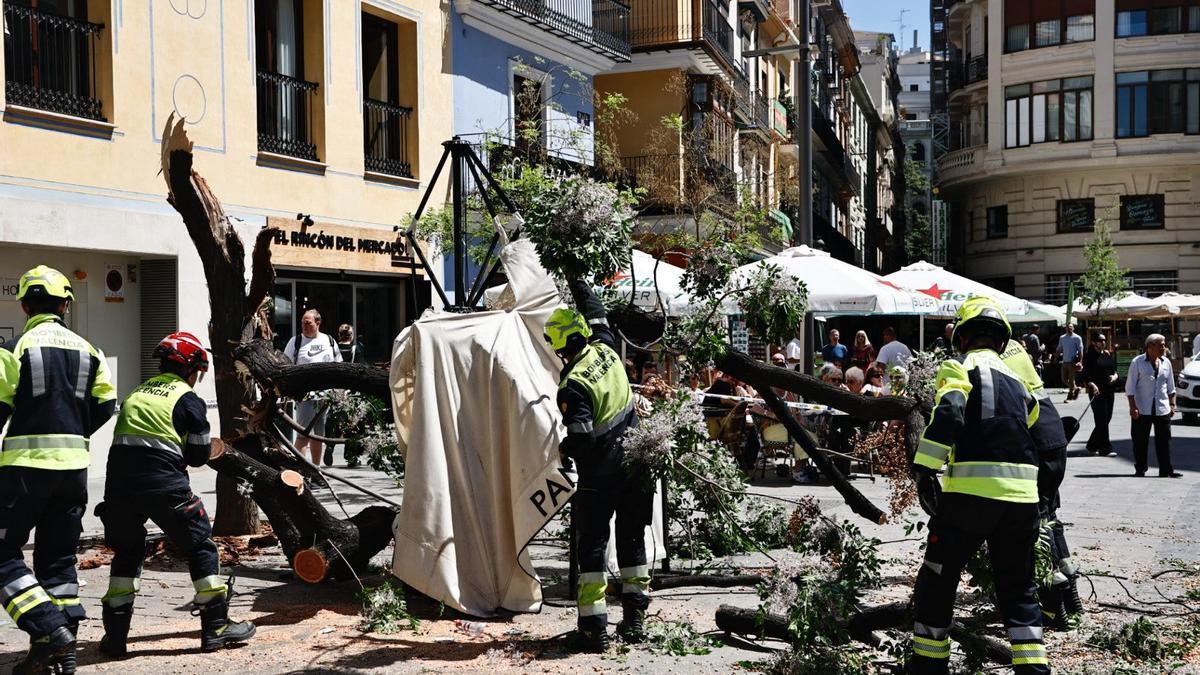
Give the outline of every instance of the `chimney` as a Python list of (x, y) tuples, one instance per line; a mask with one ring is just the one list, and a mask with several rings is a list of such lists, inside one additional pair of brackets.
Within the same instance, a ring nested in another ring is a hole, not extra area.
[(918, 47), (919, 43), (918, 42), (918, 29), (913, 29), (913, 39), (912, 44), (914, 49)]

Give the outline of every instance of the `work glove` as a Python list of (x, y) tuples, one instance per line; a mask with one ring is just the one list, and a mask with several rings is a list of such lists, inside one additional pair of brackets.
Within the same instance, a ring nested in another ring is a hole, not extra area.
[(922, 509), (931, 517), (936, 515), (940, 504), (941, 488), (936, 471), (919, 466), (914, 468), (914, 479), (916, 483), (919, 503)]

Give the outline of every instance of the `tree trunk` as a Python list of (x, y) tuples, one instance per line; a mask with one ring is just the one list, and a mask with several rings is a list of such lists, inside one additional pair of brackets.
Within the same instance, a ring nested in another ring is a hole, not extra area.
[[(215, 534), (253, 534), (259, 529), (258, 508), (265, 513), (293, 566), (320, 555), (320, 564), (304, 564), (302, 578), (312, 582), (362, 568), (392, 539), (391, 526), (395, 513), (388, 507), (370, 507), (346, 521), (334, 518), (315, 496), (310, 485), (297, 486), (294, 475), (281, 476), (281, 471), (292, 471), (314, 479), (320, 472), (278, 449), (262, 431), (273, 412), (276, 387), (269, 387), (265, 405), (256, 400), (253, 383), (245, 364), (238, 364), (235, 348), (258, 337), (270, 337), (263, 304), (274, 280), (270, 249), (274, 228), (265, 228), (258, 233), (252, 257), (251, 280), (246, 290), (245, 248), (205, 180), (192, 169), (194, 156), (181, 119), (177, 123), (172, 114), (162, 135), (162, 169), (169, 190), (168, 201), (180, 214), (204, 267), (211, 311), (210, 338), (222, 439), (216, 439), (210, 465), (219, 472)], [(358, 389), (355, 379), (323, 375), (321, 389), (336, 387)], [(386, 397), (386, 374), (366, 377), (368, 393), (378, 393), (380, 380)]]

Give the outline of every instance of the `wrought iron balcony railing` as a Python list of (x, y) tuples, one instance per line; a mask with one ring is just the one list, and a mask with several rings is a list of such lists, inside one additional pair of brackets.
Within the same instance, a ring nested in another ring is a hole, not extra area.
[(69, 115), (104, 121), (101, 102), (96, 91), (96, 47), (103, 25), (3, 2), (3, 15), (5, 58), (5, 93), (7, 103)]
[(278, 73), (258, 71), (257, 82), (258, 122), (258, 143), (260, 151), (286, 155), (312, 161), (318, 161), (316, 142), (313, 130), (313, 100), (319, 84)]
[(412, 108), (400, 106), (365, 97), (363, 103), (365, 168), (368, 171), (409, 178), (414, 178), (410, 158), (409, 130)]
[(629, 62), (630, 46), (630, 10), (627, 4), (618, 0), (480, 0), (486, 4), (518, 17), (527, 23), (538, 25), (553, 33), (593, 51), (622, 62)]
[(988, 63), (986, 55), (980, 55), (971, 58), (966, 62), (964, 72), (964, 83), (967, 85), (988, 79)]
[(651, 49), (673, 45), (708, 44), (726, 63), (731, 70), (738, 70), (734, 55), (734, 38), (733, 29), (726, 14), (721, 11), (713, 0), (640, 0), (632, 8), (631, 44), (634, 48)]

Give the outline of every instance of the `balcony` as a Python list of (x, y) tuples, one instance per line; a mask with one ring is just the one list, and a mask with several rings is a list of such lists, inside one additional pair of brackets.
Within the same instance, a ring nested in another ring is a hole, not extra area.
[(983, 170), (983, 163), (986, 147), (982, 145), (948, 152), (938, 159), (938, 171), (940, 183), (944, 185), (963, 180)]
[(410, 158), (409, 127), (413, 108), (404, 107), (366, 97), (363, 102), (365, 171), (407, 178), (414, 178)]
[(633, 6), (632, 15), (631, 44), (634, 50), (652, 51), (677, 47), (701, 46), (722, 62), (722, 66), (726, 71), (737, 72), (738, 68), (734, 58), (734, 33), (728, 16), (711, 0), (641, 0)]
[(986, 55), (980, 55), (970, 58), (965, 65), (964, 74), (964, 81), (965, 85), (970, 85), (988, 79), (988, 61)]
[(277, 73), (258, 71), (257, 84), (258, 119), (258, 143), (259, 151), (289, 156), (314, 162), (319, 161), (313, 127), (313, 100), (319, 84)]
[(618, 0), (469, 0), (457, 0), (456, 5), (460, 13), (470, 16), (472, 2), (488, 6), (536, 28), (546, 31), (593, 53), (615, 62), (628, 62), (630, 58), (630, 11), (628, 5)]
[(103, 24), (93, 23), (3, 2), (3, 19), (5, 52), (5, 92), (7, 103), (92, 120), (105, 121), (96, 89), (96, 50)]

